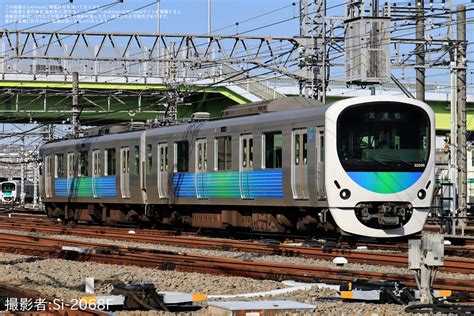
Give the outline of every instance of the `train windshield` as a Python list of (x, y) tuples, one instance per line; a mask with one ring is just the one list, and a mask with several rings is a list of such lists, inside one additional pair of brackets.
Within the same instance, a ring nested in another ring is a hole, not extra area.
[(2, 186), (2, 191), (6, 192), (7, 191), (14, 191), (15, 189), (15, 185), (12, 183), (3, 183)]
[(340, 161), (346, 171), (422, 171), (428, 159), (430, 144), (430, 124), (428, 114), (422, 109), (408, 104), (392, 103), (372, 103), (368, 105), (354, 106), (342, 112), (337, 123), (337, 148)]

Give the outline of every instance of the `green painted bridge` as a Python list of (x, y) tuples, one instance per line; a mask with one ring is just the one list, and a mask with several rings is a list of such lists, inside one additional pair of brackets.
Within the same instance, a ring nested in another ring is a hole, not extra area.
[[(166, 93), (170, 91), (168, 86), (164, 84), (108, 83), (84, 82), (79, 85), (80, 99), (79, 103), (81, 111), (80, 119), (82, 124), (97, 125), (115, 123), (133, 120), (138, 121), (152, 120), (161, 116), (165, 110)], [(0, 121), (5, 123), (12, 122), (53, 122), (60, 123), (69, 119), (72, 114), (72, 84), (68, 82), (40, 81), (5, 81), (0, 81)], [(209, 112), (212, 117), (218, 117), (223, 109), (233, 104), (244, 104), (250, 102), (247, 98), (224, 86), (206, 87), (202, 86), (179, 86), (178, 89), (183, 97), (182, 103), (178, 108), (178, 117), (189, 117), (195, 112)], [(440, 101), (428, 101), (436, 115), (436, 130), (450, 130), (450, 111), (448, 102)], [(469, 130), (474, 130), (474, 111), (472, 103), (468, 103), (467, 125)], [(326, 101), (330, 103), (343, 98), (329, 96)]]
[[(141, 121), (158, 118), (165, 111), (166, 93), (170, 91), (166, 85), (162, 84), (99, 83), (80, 83), (79, 98), (80, 117), (82, 124), (104, 124), (134, 120)], [(72, 83), (41, 81), (0, 81), (0, 121), (5, 122), (48, 122), (52, 121), (59, 122), (66, 120), (71, 117), (72, 109)], [(218, 116), (221, 110), (230, 105), (248, 103), (247, 99), (225, 87), (187, 87), (181, 86), (177, 88), (183, 97), (183, 104), (178, 107), (178, 117), (190, 117), (192, 113), (200, 111), (210, 112), (212, 116)]]

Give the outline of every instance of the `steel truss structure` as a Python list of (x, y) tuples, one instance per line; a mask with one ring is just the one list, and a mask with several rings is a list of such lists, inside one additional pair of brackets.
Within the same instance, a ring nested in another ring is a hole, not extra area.
[(99, 77), (120, 77), (160, 78), (174, 82), (186, 79), (212, 78), (217, 75), (215, 65), (220, 64), (254, 65), (255, 68), (261, 68), (280, 73), (298, 79), (298, 75), (292, 73), (292, 67), (295, 69), (298, 50), (303, 44), (298, 38), (286, 37), (222, 36), (160, 34), (112, 33), (93, 33), (26, 31), (17, 32), (4, 30), (0, 32), (0, 72), (4, 77), (9, 74), (25, 74), (33, 76), (33, 80), (49, 75), (69, 75), (76, 71), (82, 76), (89, 76), (99, 82)]

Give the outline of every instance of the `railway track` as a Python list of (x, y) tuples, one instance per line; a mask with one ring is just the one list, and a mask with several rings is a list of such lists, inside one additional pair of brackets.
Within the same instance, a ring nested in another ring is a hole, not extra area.
[[(195, 236), (170, 236), (174, 231), (134, 230), (132, 235), (128, 229), (105, 227), (66, 227), (50, 220), (46, 221), (35, 220), (28, 222), (9, 219), (0, 221), (0, 229), (11, 229), (38, 233), (68, 235), (134, 242), (175, 246), (192, 248), (222, 250), (232, 250), (263, 255), (276, 255), (292, 257), (302, 257), (316, 259), (331, 260), (338, 256), (342, 256), (352, 263), (374, 264), (398, 267), (406, 267), (408, 263), (407, 254), (398, 252), (380, 253), (347, 249), (320, 247), (310, 247), (279, 244), (266, 244), (244, 241), (225, 240), (204, 238)], [(452, 258), (446, 257), (442, 270), (450, 272), (464, 273), (468, 274), (474, 272), (474, 260), (466, 258)], [(447, 253), (464, 254), (472, 257), (474, 253), (474, 248), (466, 247), (447, 247)], [(401, 245), (386, 245), (392, 251), (399, 251), (402, 245), (406, 251), (406, 244)], [(366, 244), (368, 248), (375, 246)]]
[[(310, 282), (317, 280), (325, 282), (338, 283), (360, 279), (399, 281), (407, 286), (416, 287), (416, 282), (413, 275), (352, 270), (341, 268), (329, 268), (310, 265), (290, 264), (223, 258), (219, 257), (151, 250), (127, 247), (109, 246), (86, 242), (67, 241), (59, 239), (34, 236), (22, 236), (9, 233), (0, 233), (0, 251), (5, 252), (51, 258), (56, 258), (80, 261), (88, 261), (111, 264), (128, 265), (186, 272), (193, 272), (232, 276), (241, 276), (259, 279), (282, 280), (289, 279)], [(454, 291), (464, 292), (470, 296), (474, 296), (474, 280), (443, 278), (437, 278), (432, 286), (437, 289), (450, 289)]]

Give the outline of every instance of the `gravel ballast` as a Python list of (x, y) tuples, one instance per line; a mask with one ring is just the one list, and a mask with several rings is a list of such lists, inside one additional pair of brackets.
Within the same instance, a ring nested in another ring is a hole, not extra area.
[[(85, 277), (93, 277), (97, 280), (117, 280), (138, 283), (152, 283), (161, 291), (174, 291), (190, 293), (223, 294), (236, 294), (267, 291), (286, 287), (282, 283), (267, 280), (263, 281), (240, 277), (227, 277), (203, 274), (171, 271), (162, 271), (154, 269), (86, 262), (78, 262), (55, 259), (47, 259), (18, 255), (0, 253), (0, 282), (12, 284), (36, 290), (47, 295), (62, 298), (66, 300), (77, 299), (83, 295)], [(292, 300), (317, 306), (310, 314), (367, 315), (404, 315), (404, 306), (383, 304), (349, 303), (327, 298), (334, 298), (336, 294), (334, 290), (312, 288), (313, 289), (276, 296), (247, 299), (237, 298), (232, 300)], [(335, 267), (332, 263), (328, 261), (293, 257), (271, 256), (260, 256), (248, 253), (235, 251), (219, 251), (120, 241), (114, 241), (106, 239), (61, 235), (45, 235), (33, 233), (15, 231), (14, 234), (28, 235), (32, 236), (39, 235), (65, 240), (91, 242), (100, 244), (153, 249), (250, 260), (313, 265)], [(400, 273), (413, 273), (407, 269), (400, 268), (349, 263), (344, 268), (369, 271)], [(474, 275), (439, 273), (440, 277), (474, 278)], [(117, 315), (153, 315), (157, 312), (121, 312)], [(193, 314), (204, 315), (206, 308)], [(104, 288), (110, 288), (109, 283), (105, 283)], [(13, 231), (3, 231), (9, 233)]]
[[(86, 294), (83, 292), (85, 277), (93, 277), (97, 280), (117, 280), (138, 283), (153, 283), (157, 289), (164, 291), (177, 291), (191, 293), (224, 294), (236, 294), (267, 291), (286, 287), (282, 283), (268, 280), (263, 281), (240, 277), (226, 277), (204, 274), (169, 271), (162, 271), (154, 269), (125, 266), (70, 261), (59, 259), (45, 259), (20, 255), (0, 253), (0, 282), (35, 290), (50, 296), (61, 298), (65, 300), (78, 299)], [(316, 309), (308, 314), (332, 313), (349, 315), (360, 314), (366, 314), (391, 315), (394, 311), (398, 316), (403, 313), (403, 306), (393, 305), (383, 305), (356, 303), (348, 303), (340, 301), (327, 301), (323, 298), (334, 298), (336, 294), (334, 290), (313, 288), (309, 290), (269, 297), (260, 297), (249, 299), (225, 299), (229, 300), (293, 300), (304, 303), (316, 305)], [(158, 312), (121, 312), (116, 315), (154, 315)], [(206, 308), (192, 314), (204, 315), (207, 309)]]

